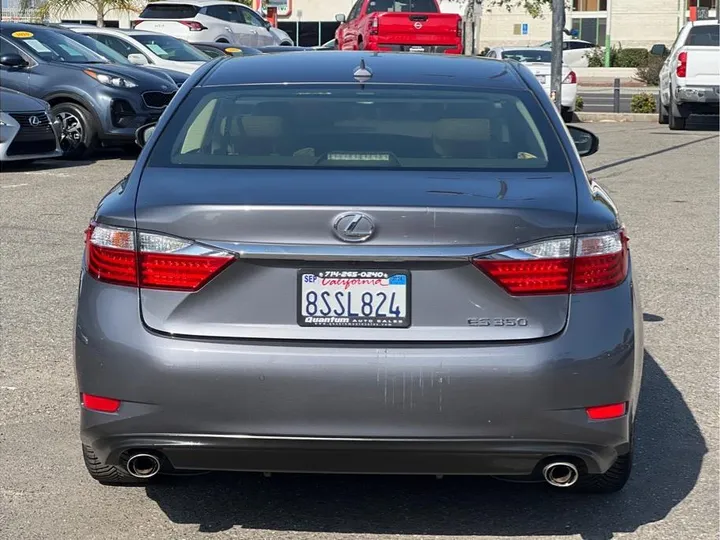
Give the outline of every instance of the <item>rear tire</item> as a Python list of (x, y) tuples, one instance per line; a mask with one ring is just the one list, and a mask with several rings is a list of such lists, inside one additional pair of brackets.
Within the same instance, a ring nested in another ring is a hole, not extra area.
[(668, 109), (662, 103), (662, 99), (659, 93), (657, 99), (658, 119), (658, 123), (662, 125), (667, 125), (669, 121)]
[(80, 105), (70, 102), (64, 102), (53, 106), (51, 110), (53, 116), (58, 118), (61, 123), (61, 136), (60, 145), (63, 152), (62, 159), (80, 159), (94, 151), (98, 143), (97, 130), (91, 113)]
[(562, 108), (561, 112), (561, 116), (563, 120), (566, 124), (572, 122), (574, 118), (574, 111), (564, 108)]
[(633, 450), (628, 453), (618, 457), (614, 464), (603, 474), (589, 474), (581, 475), (578, 481), (572, 489), (580, 492), (594, 494), (609, 494), (618, 492), (625, 486), (631, 474), (633, 457)]
[(686, 126), (686, 118), (682, 116), (680, 111), (674, 101), (672, 95), (672, 89), (671, 91), (670, 101), (669, 108), (669, 122), (668, 122), (670, 130), (685, 130)]
[(148, 480), (135, 478), (119, 467), (110, 465), (103, 464), (90, 446), (82, 444), (82, 451), (85, 465), (91, 477), (103, 485), (143, 485), (148, 483)]

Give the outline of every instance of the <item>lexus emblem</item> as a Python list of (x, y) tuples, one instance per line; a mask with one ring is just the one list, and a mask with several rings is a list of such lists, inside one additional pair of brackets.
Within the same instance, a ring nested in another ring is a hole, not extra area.
[(375, 231), (375, 224), (370, 216), (361, 212), (346, 212), (335, 217), (332, 228), (335, 235), (341, 240), (347, 242), (362, 242), (367, 240), (372, 236)]
[(422, 27), (423, 26), (422, 23), (418, 22), (416, 22), (414, 23), (414, 27), (416, 30), (420, 30)]
[(28, 120), (30, 125), (34, 127), (36, 127), (40, 126), (41, 122), (39, 118), (36, 116), (30, 116)]

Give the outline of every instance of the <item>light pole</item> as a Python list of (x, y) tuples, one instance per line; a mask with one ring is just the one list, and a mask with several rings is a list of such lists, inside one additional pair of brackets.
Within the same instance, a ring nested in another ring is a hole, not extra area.
[(563, 35), (565, 27), (565, 7), (564, 0), (552, 0), (552, 46), (551, 69), (551, 97), (556, 107), (561, 111), (562, 68), (563, 56)]
[(611, 43), (612, 21), (612, 0), (607, 0), (606, 11), (606, 26), (605, 49), (605, 54), (604, 61), (605, 67), (611, 67)]

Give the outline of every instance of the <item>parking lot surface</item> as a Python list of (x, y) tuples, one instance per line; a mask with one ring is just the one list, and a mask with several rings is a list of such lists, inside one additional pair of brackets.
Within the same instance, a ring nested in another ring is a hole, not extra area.
[(670, 132), (665, 125), (635, 124), (585, 124), (601, 136), (601, 151), (586, 160), (587, 169), (609, 190), (625, 219), (644, 304), (646, 361), (637, 432), (635, 473), (624, 491), (614, 496), (575, 497), (541, 484), (517, 484), (486, 478), (412, 478), (280, 475), (266, 478), (258, 474), (216, 474), (171, 479), (153, 487), (103, 487), (91, 480), (83, 467), (78, 436), (78, 410), (72, 359), (73, 309), (85, 228), (100, 197), (132, 167), (132, 160), (109, 154), (93, 162), (36, 164), (29, 169), (0, 172), (0, 312), (2, 347), (0, 383), (0, 539), (58, 539), (311, 538), (442, 538), (459, 537), (572, 538), (715, 539), (718, 529), (718, 131)]

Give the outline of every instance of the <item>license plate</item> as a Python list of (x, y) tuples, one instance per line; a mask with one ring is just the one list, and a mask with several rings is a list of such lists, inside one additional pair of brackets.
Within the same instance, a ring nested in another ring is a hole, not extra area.
[(425, 47), (415, 46), (413, 46), (409, 48), (409, 52), (425, 52)]
[(543, 85), (546, 83), (546, 76), (544, 75), (537, 75), (536, 77), (539, 83)]
[(300, 326), (309, 327), (362, 327), (385, 328), (406, 328), (410, 326), (409, 300), (410, 296), (410, 275), (408, 271), (362, 270), (315, 270), (301, 269), (298, 274), (298, 298), (297, 321)]

